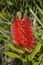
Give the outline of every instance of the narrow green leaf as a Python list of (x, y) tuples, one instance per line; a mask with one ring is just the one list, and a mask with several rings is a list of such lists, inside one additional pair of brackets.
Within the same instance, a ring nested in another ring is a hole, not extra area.
[(43, 27), (43, 25), (40, 20), (36, 15), (31, 8), (29, 9), (30, 11), (33, 15), (33, 17), (34, 15), (40, 25)]
[(10, 52), (5, 52), (3, 53), (12, 58), (19, 58), (20, 60), (20, 56), (14, 53)]
[(36, 54), (40, 51), (41, 46), (40, 42), (39, 45), (38, 43), (35, 49), (31, 54), (31, 61), (33, 59)]
[(15, 46), (11, 43), (7, 44), (7, 46), (8, 46), (13, 50), (19, 53), (23, 53), (24, 52), (20, 49), (15, 48)]
[(43, 56), (43, 54), (41, 54), (38, 59), (40, 62), (42, 60)]
[(32, 52), (30, 56), (30, 60), (33, 60), (34, 56), (40, 51), (41, 45), (39, 42), (36, 47), (33, 52)]
[(3, 52), (3, 53), (12, 58), (17, 58), (23, 61), (24, 62), (26, 62), (26, 60), (20, 57), (18, 54), (10, 52)]
[[(11, 24), (8, 19), (7, 19), (3, 16), (3, 14), (0, 12), (0, 17), (3, 18), (4, 20), (7, 21), (7, 22), (5, 22), (6, 24), (10, 25)], [(8, 23), (7, 23), (8, 22)]]
[(42, 16), (43, 14), (43, 10), (36, 4), (37, 9), (38, 9)]

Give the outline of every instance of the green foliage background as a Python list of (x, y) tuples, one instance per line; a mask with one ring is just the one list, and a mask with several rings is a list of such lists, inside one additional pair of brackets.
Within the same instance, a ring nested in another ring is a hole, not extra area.
[[(26, 65), (24, 64), (28, 65), (29, 62), (29, 65), (38, 65), (42, 63), (43, 63), (43, 0), (0, 0), (0, 54), (0, 58), (3, 58), (1, 56), (3, 56), (3, 52), (7, 55), (13, 58), (17, 58), (21, 59), (21, 60), (23, 63), (23, 65)], [(23, 52), (20, 48), (20, 51), (18, 52), (19, 49), (16, 48), (16, 46), (12, 45), (11, 35), (10, 28), (11, 23), (14, 18), (15, 18), (17, 11), (20, 11), (22, 14), (22, 16), (29, 16), (30, 20), (32, 21), (32, 25), (33, 31), (35, 38), (35, 40), (37, 44), (34, 48), (34, 51), (30, 53), (26, 54), (25, 53), (25, 58), (21, 58), (23, 57), (21, 56), (23, 53)], [(16, 51), (16, 53), (9, 52), (9, 49), (8, 48), (6, 49), (7, 46), (13, 50), (14, 51)], [(7, 65), (3, 61), (1, 61), (1, 64), (5, 65), (3, 64)], [(5, 52), (6, 51), (8, 52)]]

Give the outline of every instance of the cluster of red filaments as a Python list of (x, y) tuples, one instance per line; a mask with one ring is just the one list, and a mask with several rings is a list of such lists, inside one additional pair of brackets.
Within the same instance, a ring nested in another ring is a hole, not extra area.
[(12, 39), (14, 44), (19, 45), (19, 44), (23, 47), (28, 48), (32, 46), (33, 46), (34, 42), (34, 37), (32, 32), (31, 21), (26, 17), (24, 17), (24, 18), (20, 20), (20, 18), (18, 18), (14, 19), (14, 20), (11, 24), (11, 29)]

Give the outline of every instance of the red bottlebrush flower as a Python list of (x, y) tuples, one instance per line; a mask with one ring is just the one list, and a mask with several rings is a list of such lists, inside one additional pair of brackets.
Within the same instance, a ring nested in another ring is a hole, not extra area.
[(19, 44), (23, 47), (28, 48), (32, 46), (33, 46), (34, 42), (34, 39), (32, 31), (31, 24), (30, 20), (28, 18), (24, 17), (21, 21), (19, 18), (16, 18), (11, 24), (11, 31), (13, 43), (18, 45)]

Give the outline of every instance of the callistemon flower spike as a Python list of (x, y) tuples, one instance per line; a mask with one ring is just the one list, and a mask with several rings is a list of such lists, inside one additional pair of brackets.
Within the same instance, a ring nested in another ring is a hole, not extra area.
[(28, 48), (34, 45), (34, 37), (32, 32), (31, 21), (27, 18), (29, 17), (23, 17), (23, 19), (20, 19), (19, 17), (15, 19), (14, 20), (11, 24), (11, 30), (12, 40), (14, 44), (19, 45), (19, 44), (24, 48)]

